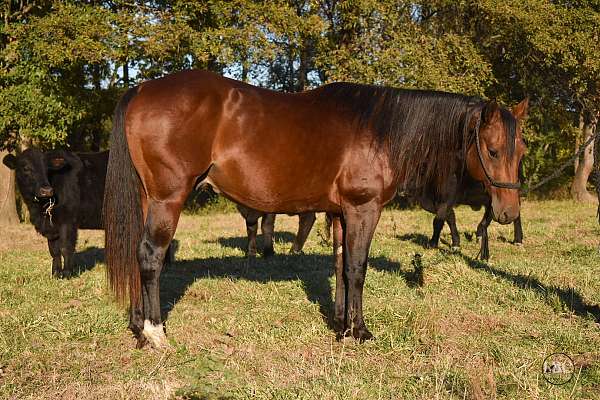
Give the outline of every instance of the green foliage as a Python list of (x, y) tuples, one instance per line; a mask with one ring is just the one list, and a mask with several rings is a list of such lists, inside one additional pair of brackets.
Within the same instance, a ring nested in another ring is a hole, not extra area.
[(129, 85), (186, 68), (203, 68), (278, 90), (297, 91), (339, 80), (417, 88), (430, 88), (495, 98), (511, 106), (529, 95), (533, 103), (526, 131), (530, 151), (525, 161), (526, 175), (531, 182), (550, 172), (572, 154), (578, 133), (579, 112), (597, 112), (600, 96), (600, 4), (597, 0), (579, 1), (519, 0), (421, 1), (369, 0), (279, 0), (266, 2), (257, 0), (211, 1), (174, 0), (134, 1), (55, 1), (8, 1), (2, 12), (0, 35), (0, 144), (8, 148), (31, 142), (43, 146), (68, 145), (74, 148), (95, 149), (105, 146), (112, 110), (119, 94)]

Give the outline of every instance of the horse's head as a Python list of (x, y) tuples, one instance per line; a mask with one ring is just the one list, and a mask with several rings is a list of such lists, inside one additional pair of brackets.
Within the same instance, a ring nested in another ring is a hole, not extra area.
[(526, 151), (526, 147), (522, 135), (522, 121), (526, 117), (528, 106), (528, 99), (525, 99), (510, 111), (498, 106), (495, 101), (488, 102), (470, 121), (469, 128), (473, 134), (467, 150), (466, 162), (468, 173), (475, 179), (483, 183), (490, 197), (494, 220), (502, 224), (510, 223), (518, 217), (520, 205), (519, 196), (519, 166), (522, 158)]

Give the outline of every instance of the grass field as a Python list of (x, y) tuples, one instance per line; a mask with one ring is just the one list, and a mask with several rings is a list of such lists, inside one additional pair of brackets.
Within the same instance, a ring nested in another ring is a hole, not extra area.
[[(245, 228), (239, 215), (182, 216), (176, 237), (180, 243), (176, 264), (162, 275), (162, 298), (171, 348), (163, 352), (149, 349), (137, 350), (127, 329), (127, 313), (115, 305), (107, 294), (102, 256), (103, 237), (102, 232), (80, 231), (78, 263), (81, 274), (69, 280), (52, 280), (45, 240), (27, 224), (0, 231), (0, 398), (25, 399), (166, 399), (537, 399), (600, 399), (600, 268), (598, 248), (600, 236), (594, 208), (564, 201), (525, 202), (523, 206), (524, 247), (512, 246), (512, 227), (493, 224), (490, 230), (491, 260), (486, 264), (475, 259), (479, 246), (464, 235), (472, 234), (482, 213), (459, 207), (457, 217), (464, 247), (460, 253), (449, 252), (447, 226), (439, 250), (425, 250), (422, 245), (431, 231), (431, 215), (421, 211), (386, 211), (382, 216), (372, 246), (365, 290), (365, 318), (376, 340), (361, 344), (349, 339), (339, 343), (328, 326), (332, 309), (332, 253), (317, 231), (324, 229), (321, 216), (305, 247), (305, 255), (287, 256), (298, 218), (279, 216), (276, 223), (278, 256), (247, 262), (244, 256)], [(556, 352), (566, 353), (574, 360), (575, 371), (571, 382), (557, 387), (546, 382), (541, 369), (545, 357)], [(422, 254), (423, 273), (414, 272), (414, 253)]]

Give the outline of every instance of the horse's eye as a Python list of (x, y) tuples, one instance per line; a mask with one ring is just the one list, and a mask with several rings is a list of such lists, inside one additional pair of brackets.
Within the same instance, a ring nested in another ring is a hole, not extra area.
[(499, 157), (498, 156), (498, 152), (496, 150), (490, 149), (489, 148), (489, 153), (490, 157), (495, 158)]

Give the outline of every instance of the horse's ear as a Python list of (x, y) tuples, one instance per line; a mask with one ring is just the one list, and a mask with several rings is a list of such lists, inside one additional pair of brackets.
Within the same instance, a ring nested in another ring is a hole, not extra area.
[(494, 118), (499, 112), (500, 109), (498, 104), (495, 99), (486, 103), (482, 112), (482, 117), (483, 121), (487, 123), (491, 122)]
[(17, 167), (17, 157), (16, 157), (12, 154), (7, 154), (3, 159), (3, 163), (9, 168), (13, 170), (15, 170)]
[(527, 97), (518, 104), (512, 108), (512, 112), (516, 119), (521, 120), (522, 120), (526, 118), (528, 114), (529, 102), (529, 97)]

